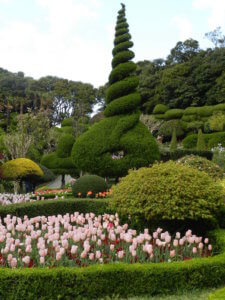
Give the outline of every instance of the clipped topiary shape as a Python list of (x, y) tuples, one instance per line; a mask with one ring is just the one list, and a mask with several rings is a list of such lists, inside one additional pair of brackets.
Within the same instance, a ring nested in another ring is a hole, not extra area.
[(43, 176), (43, 172), (39, 166), (36, 163), (29, 159), (23, 158), (16, 158), (18, 159), (11, 160), (5, 163), (1, 166), (1, 174), (3, 179), (14, 180), (37, 178)]
[(57, 146), (57, 148), (56, 153), (59, 158), (65, 158), (70, 157), (72, 148), (75, 141), (75, 139), (73, 135), (69, 134), (65, 134), (63, 135), (62, 135)]
[(51, 170), (40, 164), (39, 165), (39, 166), (43, 172), (44, 175), (37, 180), (37, 184), (40, 184), (50, 182), (56, 179), (56, 176)]
[(76, 140), (72, 152), (72, 158), (75, 164), (80, 170), (105, 177), (119, 177), (127, 174), (128, 169), (133, 168), (138, 168), (142, 166), (146, 166), (152, 163), (160, 157), (158, 148), (156, 142), (144, 124), (139, 121), (140, 114), (139, 109), (141, 98), (137, 90), (139, 79), (134, 73), (136, 69), (136, 64), (130, 60), (134, 57), (134, 53), (130, 49), (133, 45), (125, 16), (125, 5), (122, 4), (122, 8), (119, 12), (117, 20), (116, 30), (114, 44), (112, 66), (113, 68), (109, 77), (109, 86), (106, 93), (106, 108), (104, 112), (105, 118), (93, 126)]
[(223, 193), (221, 185), (213, 180), (209, 175), (188, 166), (187, 166), (170, 161), (165, 163), (154, 164), (151, 168), (141, 168), (138, 170), (131, 170), (127, 176), (122, 178), (118, 184), (112, 187), (112, 191), (110, 203), (111, 208), (124, 215), (129, 215), (133, 218), (138, 217), (152, 222), (156, 222), (158, 227), (161, 220), (178, 221), (183, 221), (185, 225), (190, 226), (185, 221), (200, 221), (204, 220), (208, 222), (213, 219), (223, 204)]
[(205, 158), (199, 156), (193, 155), (186, 155), (177, 161), (177, 162), (191, 167), (196, 169), (200, 171), (204, 171), (205, 172), (215, 180), (221, 179), (224, 177), (223, 174), (223, 170), (217, 165), (211, 161)]
[(163, 114), (169, 109), (166, 105), (162, 104), (158, 104), (154, 107), (153, 114)]
[(74, 196), (75, 197), (79, 197), (86, 198), (89, 191), (90, 193), (89, 197), (93, 198), (96, 194), (106, 192), (108, 188), (108, 186), (105, 181), (104, 178), (101, 177), (96, 175), (85, 175), (76, 180), (76, 181), (72, 186), (72, 192)]
[(197, 145), (197, 149), (198, 151), (202, 151), (206, 150), (206, 146), (205, 141), (203, 136), (202, 131), (200, 128), (198, 131)]

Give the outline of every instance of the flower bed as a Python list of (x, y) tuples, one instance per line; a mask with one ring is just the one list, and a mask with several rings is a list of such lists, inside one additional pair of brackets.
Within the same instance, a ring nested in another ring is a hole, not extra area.
[(5, 194), (0, 194), (0, 205), (5, 205), (16, 204), (21, 203), (30, 202), (32, 201), (31, 196), (30, 194), (15, 194), (3, 193)]
[(72, 215), (67, 214), (63, 216), (37, 217), (29, 219), (26, 215), (23, 219), (8, 215), (4, 220), (4, 225), (0, 225), (0, 267), (31, 267), (46, 266), (50, 267), (61, 266), (72, 266), (83, 267), (98, 263), (104, 264), (108, 263), (117, 262), (135, 263), (136, 262), (167, 262), (190, 259), (194, 257), (206, 257), (211, 256), (212, 247), (207, 238), (203, 242), (202, 237), (198, 237), (192, 234), (191, 230), (187, 231), (184, 237), (181, 238), (179, 231), (173, 240), (168, 232), (164, 232), (159, 228), (151, 236), (146, 228), (144, 232), (138, 235), (136, 230), (128, 229), (127, 223), (120, 227), (118, 215), (110, 215), (96, 216), (92, 213), (87, 213), (85, 216), (77, 212)]
[(51, 190), (38, 191), (31, 195), (31, 198), (34, 199), (38, 200), (43, 199), (41, 200), (50, 199), (64, 199), (64, 197), (72, 196), (72, 192), (71, 189), (63, 189), (57, 190), (59, 189), (53, 190), (49, 189)]

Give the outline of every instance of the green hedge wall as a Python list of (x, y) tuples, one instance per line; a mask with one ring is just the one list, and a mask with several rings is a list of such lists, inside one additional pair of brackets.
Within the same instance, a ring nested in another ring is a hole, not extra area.
[(168, 294), (197, 288), (200, 289), (220, 286), (225, 283), (225, 231), (220, 230), (214, 233), (217, 242), (220, 243), (224, 253), (211, 258), (197, 259), (181, 262), (152, 264), (154, 263), (138, 264), (121, 264), (97, 265), (84, 268), (26, 269), (0, 269), (0, 299), (19, 299), (17, 300), (29, 299), (96, 299), (107, 296), (118, 295), (122, 298), (145, 295)]
[[(220, 142), (224, 148), (225, 144), (225, 132), (217, 132), (215, 133), (207, 134), (203, 134), (203, 135), (206, 145), (207, 148), (210, 149), (217, 146)], [(193, 134), (184, 138), (183, 143), (184, 148), (187, 149), (192, 149), (196, 148), (197, 144), (197, 134)]]

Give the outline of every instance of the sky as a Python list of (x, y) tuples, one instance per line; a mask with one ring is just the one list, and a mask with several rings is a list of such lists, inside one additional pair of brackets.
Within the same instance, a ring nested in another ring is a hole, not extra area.
[[(111, 69), (112, 51), (116, 20), (121, 1), (117, 0), (0, 0), (0, 67), (13, 72), (23, 71), (25, 75), (38, 79), (44, 76), (50, 75), (91, 84), (96, 87), (106, 84)], [(177, 42), (192, 38), (199, 41), (201, 48), (213, 47), (213, 44), (204, 37), (205, 33), (211, 31), (220, 26), (225, 34), (225, 0), (124, 0), (127, 19), (134, 44), (135, 62), (143, 60), (152, 60), (158, 58), (166, 58)]]

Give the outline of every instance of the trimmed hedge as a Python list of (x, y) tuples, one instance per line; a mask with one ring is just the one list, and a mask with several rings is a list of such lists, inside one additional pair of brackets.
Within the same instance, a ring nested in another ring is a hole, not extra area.
[(114, 55), (115, 55), (120, 52), (132, 47), (133, 47), (133, 42), (131, 41), (127, 41), (125, 42), (124, 42), (120, 44), (119, 44), (113, 48), (112, 53)]
[(57, 147), (56, 153), (59, 159), (60, 158), (65, 158), (70, 157), (72, 148), (75, 141), (75, 139), (73, 135), (69, 134), (65, 134), (61, 136)]
[(189, 155), (197, 155), (201, 157), (207, 158), (208, 160), (212, 160), (213, 156), (213, 152), (209, 151), (201, 151), (189, 149), (178, 149), (172, 152), (172, 153), (168, 151), (164, 151), (160, 153), (160, 160), (164, 161), (165, 162), (171, 160), (176, 160), (184, 156)]
[(169, 109), (166, 105), (162, 104), (158, 104), (154, 107), (153, 114), (163, 114)]
[(177, 119), (181, 119), (182, 115), (183, 117), (184, 110), (182, 109), (170, 109), (166, 111), (165, 114), (165, 118), (168, 120)]
[[(203, 135), (204, 139), (207, 147), (210, 149), (217, 146), (220, 142), (224, 148), (225, 146), (225, 132), (216, 132), (218, 133), (204, 134)], [(192, 149), (196, 148), (197, 144), (197, 134), (193, 134), (184, 138), (183, 143), (184, 148), (187, 149)]]
[(213, 234), (223, 253), (211, 258), (195, 259), (181, 262), (167, 263), (159, 263), (133, 264), (129, 265), (120, 263), (116, 264), (98, 265), (83, 268), (27, 269), (0, 269), (0, 298), (4, 300), (9, 299), (21, 300), (30, 299), (69, 299), (97, 299), (101, 297), (111, 296), (115, 294), (122, 298), (145, 295), (152, 296), (158, 294), (165, 294), (194, 289), (200, 289), (220, 286), (225, 284), (225, 231), (219, 230)]
[(135, 55), (133, 51), (127, 50), (123, 50), (125, 51), (120, 52), (114, 56), (113, 60), (112, 61), (112, 67), (114, 68), (118, 65), (122, 63), (125, 63), (130, 60), (134, 58)]
[(77, 197), (80, 192), (82, 198), (84, 198), (86, 197), (88, 192), (92, 192), (93, 193), (89, 196), (92, 198), (94, 198), (96, 194), (106, 192), (108, 188), (108, 186), (104, 179), (104, 178), (101, 177), (96, 175), (85, 175), (76, 180), (76, 181), (72, 186), (72, 191), (74, 196)]
[(123, 79), (136, 70), (136, 64), (133, 62), (127, 62), (122, 64), (121, 64), (114, 68), (110, 74), (109, 79), (109, 83), (112, 84), (117, 81), (123, 80)]
[(9, 214), (17, 216), (22, 218), (25, 214), (30, 218), (42, 215), (44, 216), (48, 216), (61, 214), (62, 215), (67, 213), (72, 214), (76, 211), (83, 213), (93, 212), (97, 215), (100, 215), (110, 211), (108, 207), (108, 199), (97, 199), (99, 200), (91, 199), (76, 199), (68, 199), (60, 200), (62, 199), (52, 200), (43, 200), (37, 201), (18, 204), (14, 204), (5, 206), (0, 206), (0, 217), (3, 219)]

